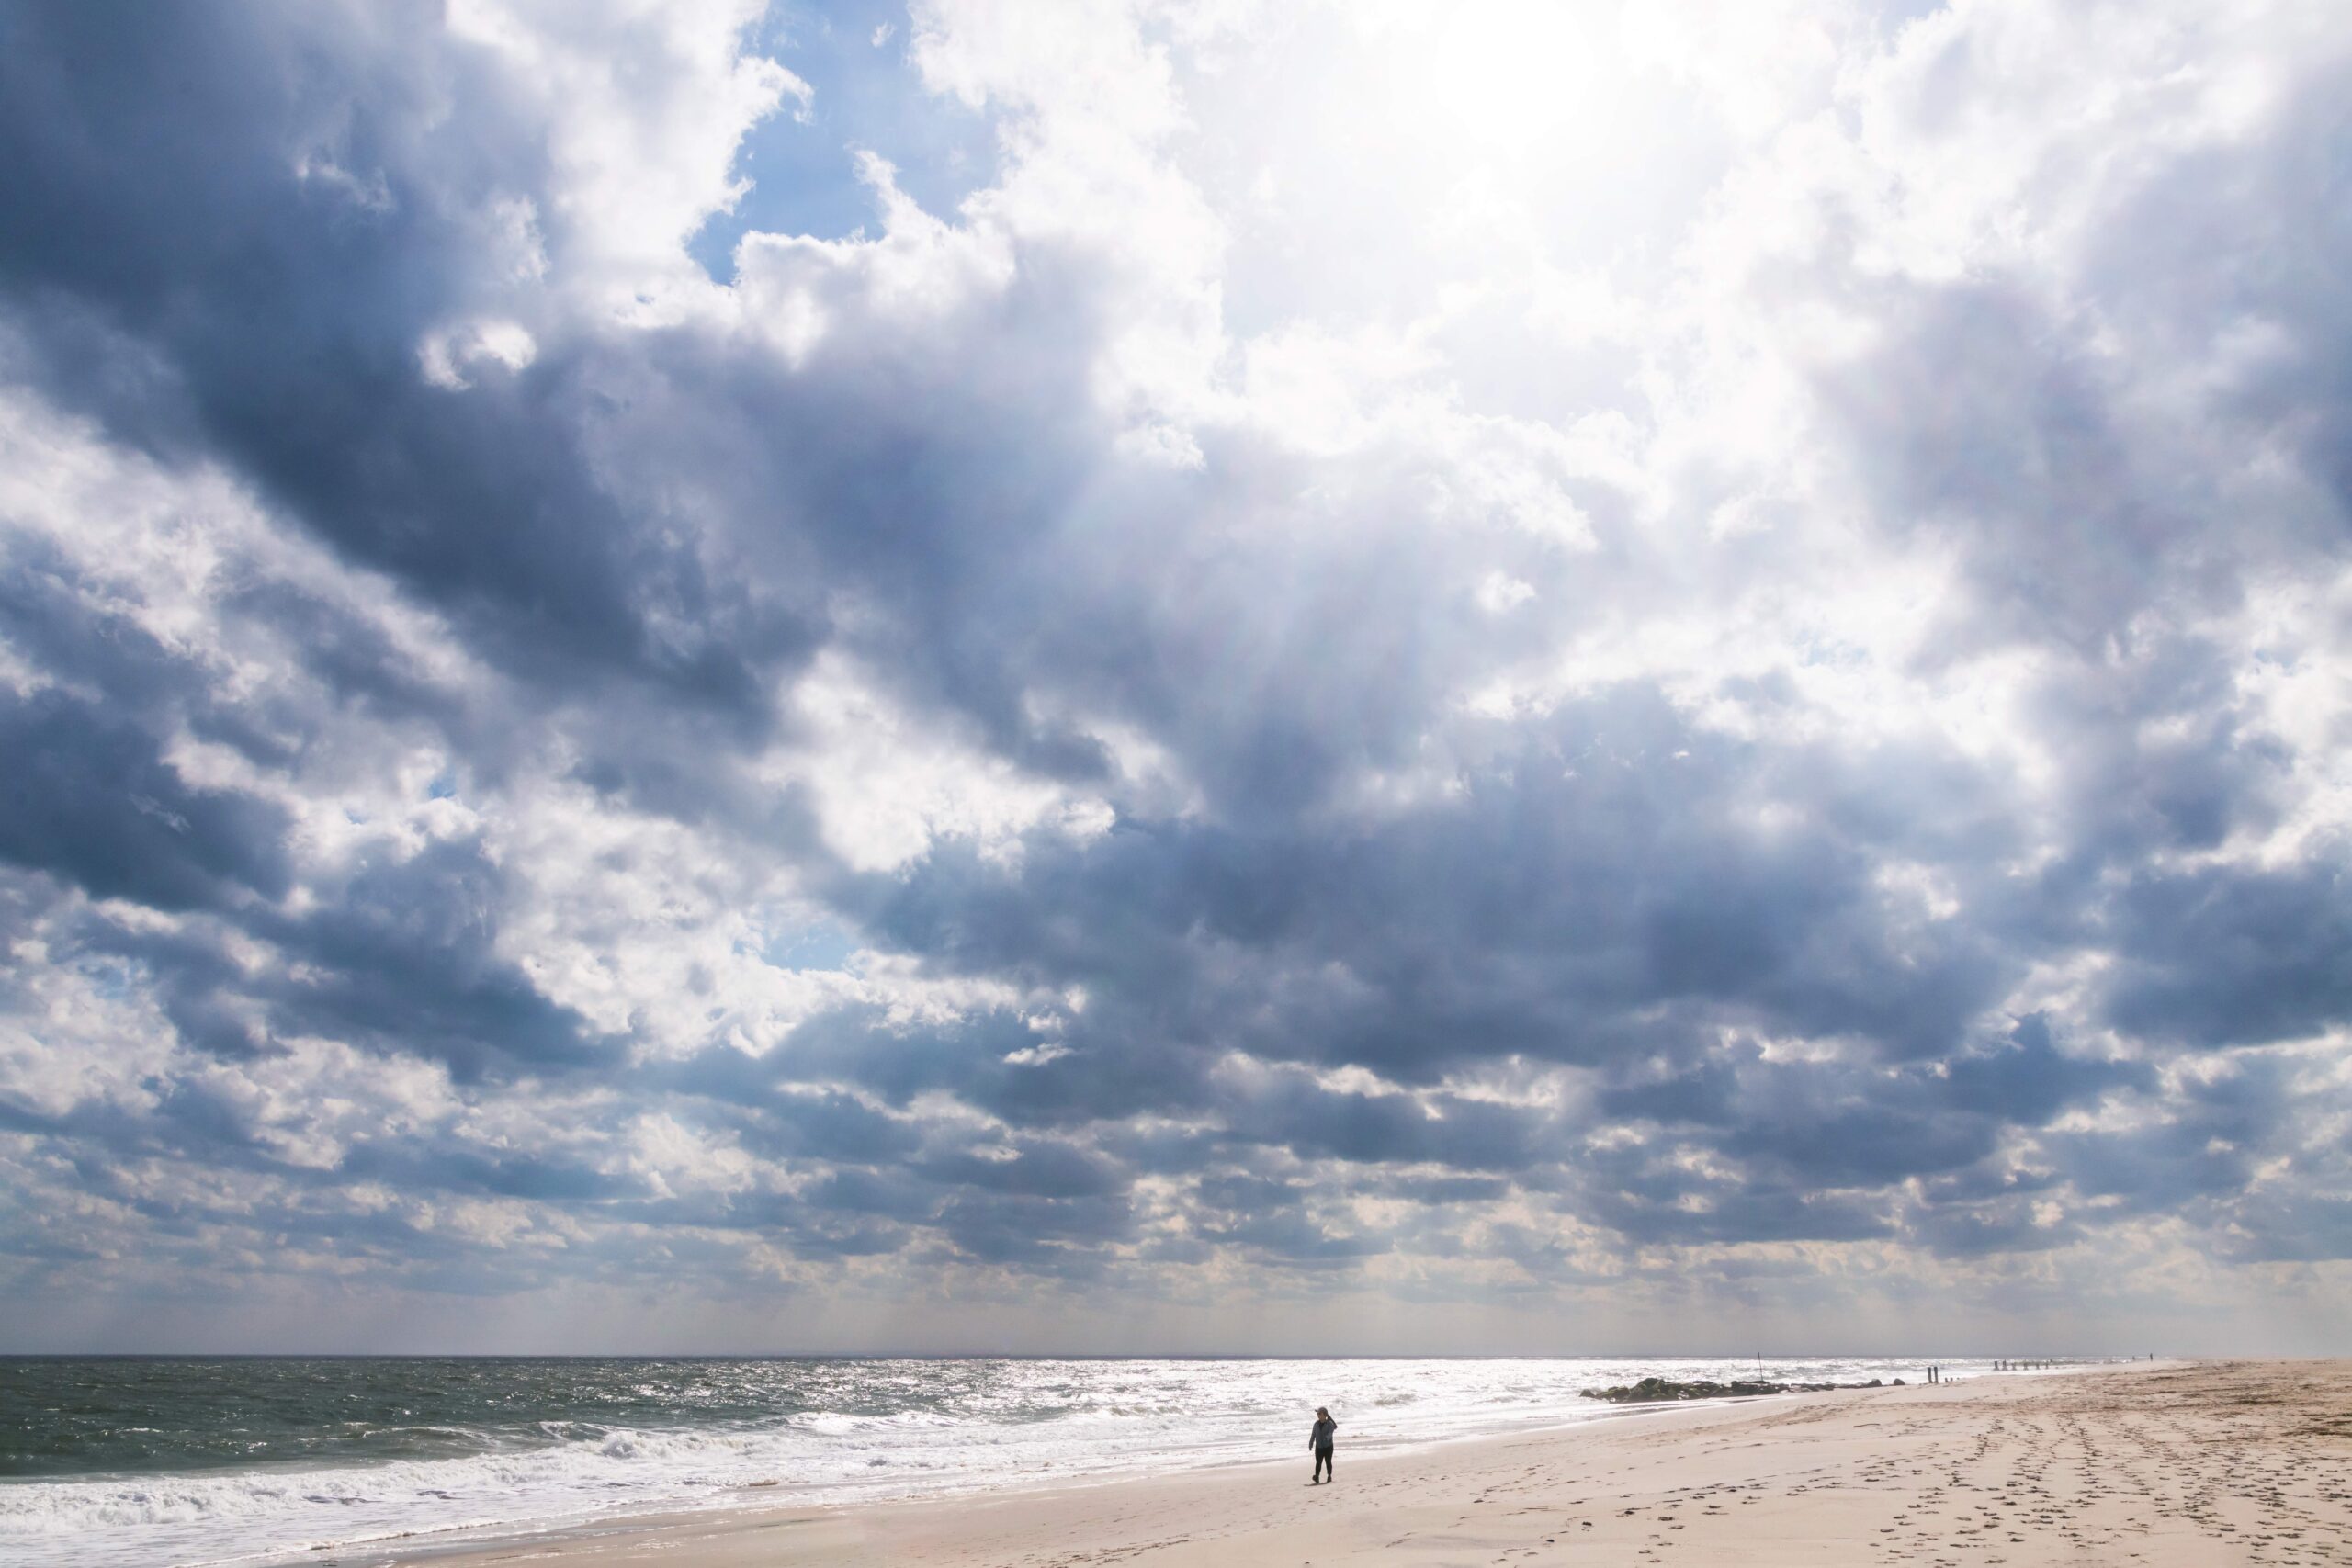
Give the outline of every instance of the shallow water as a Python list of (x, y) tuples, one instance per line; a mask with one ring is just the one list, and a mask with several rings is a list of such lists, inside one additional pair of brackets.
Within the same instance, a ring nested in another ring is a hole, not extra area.
[[(1340, 1424), (1341, 1456), (1462, 1437), (1565, 1426), (1613, 1412), (1577, 1393), (1653, 1373), (1685, 1379), (1758, 1375), (1757, 1359), (0, 1359), (0, 1564), (54, 1567), (276, 1562), (327, 1547), (458, 1529), (505, 1534), (637, 1512), (763, 1501), (803, 1505), (1303, 1457), (1314, 1405), (1329, 1404)], [(1830, 1358), (1759, 1363), (1771, 1381), (1919, 1380), (1927, 1359)], [(1941, 1360), (1954, 1378), (1984, 1371), (1984, 1361)]]

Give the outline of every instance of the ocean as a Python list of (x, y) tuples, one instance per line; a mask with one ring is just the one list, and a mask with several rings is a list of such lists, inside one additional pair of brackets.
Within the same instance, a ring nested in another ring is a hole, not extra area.
[[(1621, 1414), (1578, 1393), (1645, 1376), (1798, 1382), (1919, 1379), (1928, 1358), (1392, 1359), (0, 1358), (0, 1564), (9, 1568), (153, 1568), (332, 1561), (354, 1568), (426, 1543), (526, 1534), (639, 1513), (756, 1504), (806, 1505), (1000, 1488), (1281, 1460), (1301, 1464), (1314, 1406), (1329, 1405), (1340, 1424), (1340, 1459), (1465, 1437), (1556, 1427)], [(1953, 1378), (1985, 1371), (1984, 1360), (1940, 1360)]]

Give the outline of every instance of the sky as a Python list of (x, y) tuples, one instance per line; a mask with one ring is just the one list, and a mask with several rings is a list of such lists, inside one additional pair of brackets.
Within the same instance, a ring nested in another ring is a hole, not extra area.
[(0, 1350), (2352, 1352), (2352, 16), (2333, 0), (1679, 0), (463, 1), (130, 6), (0, 4)]

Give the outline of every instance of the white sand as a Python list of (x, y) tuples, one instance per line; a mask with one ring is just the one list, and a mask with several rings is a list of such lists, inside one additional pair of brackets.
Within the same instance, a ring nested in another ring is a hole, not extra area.
[[(2234, 1564), (2352, 1563), (2352, 1362), (2159, 1364), (2060, 1376), (1981, 1378), (1964, 1384), (1838, 1393), (1628, 1418), (1532, 1437), (1465, 1442), (1357, 1461), (1341, 1447), (1335, 1485), (1306, 1486), (1308, 1461), (1056, 1490), (831, 1510), (744, 1511), (666, 1518), (464, 1554), (390, 1558), (442, 1567), (538, 1562), (571, 1568), (795, 1568), (810, 1564), (1049, 1568), (1114, 1562), (1164, 1568), (1367, 1564), (1423, 1568), (1459, 1564), (1802, 1565), (2220, 1568)], [(345, 1567), (384, 1556), (350, 1553)]]

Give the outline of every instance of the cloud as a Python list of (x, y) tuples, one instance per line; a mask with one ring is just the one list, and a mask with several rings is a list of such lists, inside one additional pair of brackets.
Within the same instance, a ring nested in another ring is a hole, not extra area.
[[(2015, 1325), (2050, 1290), (2132, 1325), (2220, 1320), (2260, 1339), (2264, 1292), (2335, 1289), (2345, 1269), (2346, 649), (2341, 256), (2329, 147), (2352, 34), (2306, 9), (1795, 3), (1761, 22), (1623, 7), (1546, 23), (1591, 68), (1578, 97), (1516, 75), (1510, 28), (1254, 6), (1078, 6), (1046, 22), (932, 2), (822, 49), (718, 0), (665, 7), (468, 5), (408, 17), (302, 6), (141, 17), (23, 6), (0, 22), (0, 1292), (15, 1319), (166, 1334), (151, 1303), (372, 1291), (462, 1335), (467, 1302), (578, 1302), (581, 1345), (624, 1339), (684, 1269), (742, 1344), (789, 1298), (826, 1344), (963, 1340), (992, 1311), (1031, 1348), (1182, 1310), (1207, 1340), (1259, 1344), (1267, 1306), (1322, 1292), (1364, 1325), (1418, 1314), (1470, 1349), (1544, 1343), (1561, 1303), (1623, 1326), (1906, 1314), (1931, 1295), (1964, 1324)], [(794, 227), (856, 200), (864, 225)]]
[(2257, 1044), (2301, 1039), (2326, 1032), (2352, 1002), (2344, 962), (2346, 872), (2339, 859), (2329, 855), (2278, 872), (2219, 868), (2186, 874), (2148, 874), (2123, 889), (2114, 905), (2121, 951), (2130, 955), (2106, 998), (2108, 1013), (2118, 1028), (2197, 1045)]
[(150, 736), (131, 725), (111, 722), (102, 707), (55, 693), (0, 704), (0, 741), (17, 760), (0, 823), (0, 856), (55, 875), (100, 897), (123, 897), (163, 909), (182, 909), (220, 901), (241, 888), (266, 897), (284, 895), (289, 878), (279, 841), (287, 824), (267, 804), (228, 793), (193, 790), (158, 752)]

